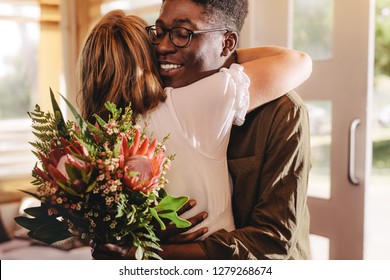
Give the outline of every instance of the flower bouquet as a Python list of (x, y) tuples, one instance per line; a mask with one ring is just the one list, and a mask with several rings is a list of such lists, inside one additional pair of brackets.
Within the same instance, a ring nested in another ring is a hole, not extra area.
[(188, 227), (191, 223), (178, 217), (177, 211), (188, 201), (187, 197), (172, 197), (163, 190), (167, 181), (164, 175), (170, 167), (173, 156), (166, 156), (164, 146), (168, 136), (160, 143), (155, 140), (150, 142), (145, 132), (137, 123), (140, 119), (135, 119), (130, 106), (123, 110), (110, 103), (105, 104), (109, 114), (107, 122), (95, 114), (97, 123), (93, 124), (84, 120), (68, 100), (62, 96), (75, 117), (75, 121), (65, 121), (62, 113), (50, 88), (53, 113), (42, 111), (37, 104), (35, 110), (29, 113), (32, 123), (33, 132), (37, 139), (32, 145), (35, 149), (34, 153), (38, 158), (40, 167), (36, 164), (32, 172), (36, 192), (25, 192), (41, 201), (40, 206), (24, 209), (30, 217), (21, 216), (14, 218), (18, 224), (28, 229), (30, 237), (49, 244), (77, 235), (83, 239), (97, 243), (111, 243), (121, 245), (132, 245), (136, 247), (136, 259), (161, 259), (157, 253), (161, 248), (156, 234), (157, 226), (164, 230), (166, 222), (172, 222), (178, 227)]

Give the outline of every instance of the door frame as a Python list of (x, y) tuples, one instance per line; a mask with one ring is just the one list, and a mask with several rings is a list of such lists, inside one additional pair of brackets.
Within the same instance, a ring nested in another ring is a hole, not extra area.
[[(370, 112), (373, 88), (375, 0), (345, 0), (341, 1), (333, 0), (334, 18), (332, 58), (327, 60), (313, 60), (313, 71), (309, 80), (299, 87), (297, 91), (305, 101), (312, 100), (330, 100), (332, 104), (331, 161), (330, 199), (309, 197), (308, 202), (311, 218), (311, 233), (317, 235), (329, 238), (329, 259), (363, 259), (364, 229), (364, 212), (365, 186), (370, 175), (372, 154), (371, 143)], [(252, 47), (262, 45), (278, 45), (293, 48), (293, 18), (294, 0), (250, 0), (248, 19), (241, 34), (240, 41), (240, 47)], [(256, 20), (257, 30), (253, 27)]]

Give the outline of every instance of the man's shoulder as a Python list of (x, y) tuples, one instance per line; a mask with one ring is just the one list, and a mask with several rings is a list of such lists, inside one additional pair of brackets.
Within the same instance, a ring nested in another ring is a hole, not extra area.
[(304, 102), (300, 96), (296, 91), (290, 91), (286, 93), (286, 94), (279, 98), (269, 103), (270, 106), (273, 102), (274, 103), (273, 105), (279, 106), (281, 105), (286, 106), (290, 106), (297, 107), (304, 106)]
[(286, 112), (303, 108), (305, 108), (305, 105), (302, 99), (296, 91), (292, 91), (288, 92), (284, 95), (274, 100), (267, 103), (256, 109), (251, 112), (252, 114), (256, 115), (260, 113), (265, 114), (279, 114), (281, 110), (282, 111)]
[(281, 97), (267, 104), (266, 105), (264, 109), (269, 112), (269, 110), (273, 111), (278, 114), (282, 112), (289, 113), (287, 112), (296, 111), (306, 111), (305, 103), (304, 102), (300, 96), (296, 91), (290, 91)]
[(304, 102), (299, 94), (295, 91), (291, 91), (287, 93), (283, 96), (288, 99), (289, 99), (289, 102), (291, 102), (296, 106), (300, 106), (304, 105)]

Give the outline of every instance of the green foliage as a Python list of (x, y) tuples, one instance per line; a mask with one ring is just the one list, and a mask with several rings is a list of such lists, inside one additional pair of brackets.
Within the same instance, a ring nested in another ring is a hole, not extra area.
[(390, 76), (390, 0), (376, 0), (376, 16), (375, 39), (375, 76), (384, 75)]
[[(32, 120), (32, 133), (37, 137), (37, 141), (33, 142), (29, 142), (36, 150), (46, 155), (50, 149), (51, 143), (61, 138), (61, 137), (68, 138), (68, 130), (72, 123), (65, 124), (63, 119), (62, 114), (46, 112), (41, 111), (40, 106), (36, 104), (34, 111), (28, 113), (28, 114)], [(36, 151), (33, 151), (34, 154), (39, 158), (39, 157)], [(61, 130), (57, 129), (62, 126)]]
[(39, 207), (34, 207), (25, 209), (25, 213), (33, 217), (33, 218), (22, 216), (16, 217), (15, 220), (18, 224), (25, 228), (29, 230), (28, 235), (32, 238), (43, 242), (50, 245), (58, 241), (66, 239), (73, 235), (68, 231), (68, 226), (64, 223), (58, 220), (58, 216), (54, 215), (47, 215), (49, 208), (44, 203)]
[(377, 141), (373, 143), (373, 168), (386, 169), (390, 169), (390, 140), (385, 140), (383, 141)]
[(165, 226), (161, 219), (162, 217), (171, 221), (175, 224), (177, 228), (185, 228), (190, 226), (191, 224), (189, 221), (182, 219), (177, 215), (177, 211), (188, 201), (188, 197), (176, 197), (165, 195), (158, 204), (158, 205), (151, 209), (152, 214), (160, 224), (162, 229), (164, 230)]

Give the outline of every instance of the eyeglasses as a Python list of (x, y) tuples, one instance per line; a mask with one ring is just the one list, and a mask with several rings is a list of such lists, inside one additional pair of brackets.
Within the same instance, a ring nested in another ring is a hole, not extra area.
[(160, 44), (164, 37), (166, 33), (169, 33), (169, 38), (172, 43), (177, 47), (182, 48), (187, 46), (190, 42), (194, 34), (222, 31), (229, 31), (229, 29), (227, 28), (214, 29), (198, 30), (194, 31), (183, 27), (176, 27), (169, 29), (164, 29), (157, 25), (147, 26), (146, 29), (150, 38), (151, 42), (156, 45)]

